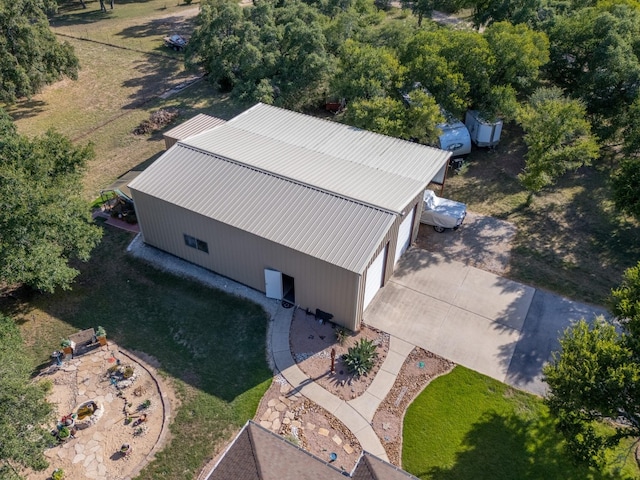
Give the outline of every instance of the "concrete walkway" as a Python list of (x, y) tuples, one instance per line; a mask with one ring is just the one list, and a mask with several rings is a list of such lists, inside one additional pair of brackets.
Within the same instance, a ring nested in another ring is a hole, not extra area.
[(364, 394), (353, 400), (345, 401), (329, 392), (311, 380), (297, 365), (292, 357), (289, 342), (289, 333), (291, 325), (293, 310), (289, 315), (281, 314), (276, 316), (271, 330), (270, 344), (274, 365), (284, 377), (294, 388), (293, 392), (299, 392), (312, 401), (325, 409), (343, 423), (356, 437), (364, 450), (384, 460), (389, 461), (383, 446), (371, 425), (375, 412), (392, 387), (399, 372), (405, 360), (415, 346), (391, 335), (389, 351), (382, 366), (371, 384)]

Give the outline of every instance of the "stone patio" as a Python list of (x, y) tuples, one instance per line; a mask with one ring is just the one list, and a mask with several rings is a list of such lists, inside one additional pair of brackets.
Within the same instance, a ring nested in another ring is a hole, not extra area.
[[(79, 405), (91, 400), (103, 407), (104, 411), (94, 424), (84, 429), (78, 429), (74, 436), (64, 443), (58, 444), (52, 435), (52, 447), (45, 452), (51, 466), (43, 472), (31, 472), (29, 479), (48, 479), (55, 468), (62, 468), (65, 472), (65, 478), (105, 480), (133, 478), (152, 458), (154, 454), (163, 444), (168, 429), (169, 405), (166, 389), (152, 367), (129, 352), (119, 348), (116, 344), (111, 343), (78, 357), (66, 360), (58, 367), (53, 365), (41, 373), (41, 377), (52, 381), (53, 387), (48, 400), (56, 405), (57, 420), (76, 411)], [(108, 369), (117, 365), (119, 361), (121, 365), (131, 365), (135, 372), (135, 379), (129, 388), (119, 389), (109, 380)], [(131, 452), (126, 456), (118, 451), (124, 443), (131, 444)], [(137, 426), (136, 421), (145, 412), (145, 421)], [(150, 403), (147, 409), (141, 406), (147, 399)], [(124, 422), (128, 416), (131, 420)]]

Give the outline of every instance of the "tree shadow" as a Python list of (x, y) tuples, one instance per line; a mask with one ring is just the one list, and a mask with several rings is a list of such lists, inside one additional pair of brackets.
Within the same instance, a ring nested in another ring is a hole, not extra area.
[(195, 17), (187, 17), (177, 14), (173, 16), (153, 19), (145, 23), (128, 27), (116, 34), (118, 36), (124, 38), (137, 38), (153, 36), (167, 36), (171, 34), (179, 34), (189, 37), (195, 26)]
[(15, 104), (4, 107), (7, 112), (15, 122), (16, 121), (34, 117), (42, 113), (47, 105), (47, 103), (41, 100), (29, 99), (20, 99)]
[(152, 355), (158, 360), (162, 371), (192, 386), (230, 403), (244, 393), (272, 378), (264, 353), (267, 326), (269, 318), (262, 307), (247, 300), (159, 270), (126, 254), (126, 248), (134, 235), (107, 226), (101, 244), (95, 249), (89, 262), (77, 266), (81, 272), (72, 291), (58, 292), (53, 295), (43, 295), (33, 301), (40, 309), (79, 330), (102, 325), (106, 330), (110, 340), (127, 349)]
[(462, 441), (461, 450), (456, 456), (454, 464), (450, 467), (434, 467), (422, 472), (412, 472), (422, 478), (429, 478), (435, 480), (460, 480), (472, 478), (478, 480), (492, 480), (498, 478), (512, 478), (522, 480), (546, 480), (550, 478), (561, 478), (565, 480), (583, 480), (587, 478), (602, 480), (621, 479), (617, 475), (600, 472), (581, 466), (572, 464), (563, 452), (552, 422), (527, 421), (515, 415), (501, 415), (494, 412), (489, 412), (473, 425)]

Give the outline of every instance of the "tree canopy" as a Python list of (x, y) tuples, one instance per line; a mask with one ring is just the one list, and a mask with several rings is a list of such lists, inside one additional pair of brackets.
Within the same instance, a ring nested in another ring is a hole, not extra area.
[(193, 65), (202, 65), (211, 80), (224, 88), (228, 88), (240, 98), (285, 106), (296, 109), (313, 102), (322, 95), (333, 67), (332, 61), (326, 49), (326, 41), (320, 20), (321, 15), (316, 9), (298, 1), (285, 2), (282, 6), (275, 6), (270, 2), (259, 2), (255, 6), (242, 9), (232, 0), (207, 0), (201, 4), (199, 22), (187, 50), (187, 61)]
[(23, 283), (43, 291), (52, 292), (57, 287), (68, 288), (79, 272), (69, 264), (74, 260), (87, 261), (91, 251), (101, 238), (102, 230), (93, 224), (88, 205), (81, 197), (81, 174), (86, 162), (94, 154), (91, 146), (76, 147), (68, 139), (51, 130), (40, 137), (32, 139), (19, 135), (14, 125), (6, 113), (0, 109), (0, 279), (8, 284)]
[(537, 192), (544, 187), (553, 183), (555, 179), (570, 170), (587, 165), (598, 156), (599, 148), (588, 121), (585, 117), (585, 109), (580, 101), (566, 98), (558, 88), (542, 88), (535, 91), (531, 96), (528, 104), (521, 109), (518, 119), (525, 133), (524, 140), (528, 147), (525, 170), (519, 177), (525, 188), (531, 192)]
[(29, 97), (37, 92), (45, 85), (53, 82), (65, 75), (76, 80), (79, 63), (69, 42), (59, 43), (50, 29), (46, 13), (56, 7), (55, 0), (0, 0), (0, 59), (0, 101), (10, 103), (21, 97)]
[[(622, 438), (640, 438), (640, 262), (637, 265), (625, 271), (621, 285), (612, 291), (612, 312), (620, 322), (623, 331), (618, 331), (614, 325), (600, 318), (592, 325), (583, 320), (574, 326), (566, 330), (561, 341), (561, 351), (555, 354), (552, 362), (544, 368), (545, 379), (551, 391), (546, 399), (551, 411), (558, 418), (558, 429), (566, 439), (569, 452), (577, 459), (592, 465), (598, 465), (604, 460), (607, 449), (618, 444)], [(605, 423), (614, 428), (602, 428)]]
[(52, 419), (53, 409), (51, 404), (46, 401), (46, 386), (29, 381), (33, 368), (32, 360), (26, 353), (20, 333), (13, 320), (0, 314), (0, 429), (2, 436), (0, 443), (0, 478), (19, 478), (17, 473), (23, 466), (39, 470), (46, 468), (48, 464), (44, 455), (44, 450), (51, 441), (51, 435), (44, 426)]

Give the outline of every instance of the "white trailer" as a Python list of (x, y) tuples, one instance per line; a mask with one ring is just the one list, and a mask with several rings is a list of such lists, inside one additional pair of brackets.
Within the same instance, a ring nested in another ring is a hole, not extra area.
[(465, 117), (465, 124), (471, 139), (478, 147), (495, 147), (499, 142), (503, 124), (502, 120), (498, 119), (492, 122), (484, 119), (478, 110), (467, 110)]
[(464, 158), (471, 152), (471, 138), (465, 124), (456, 119), (452, 119), (445, 123), (438, 124), (438, 127), (442, 132), (438, 139), (438, 146), (443, 150), (447, 150), (452, 152), (451, 159)]

